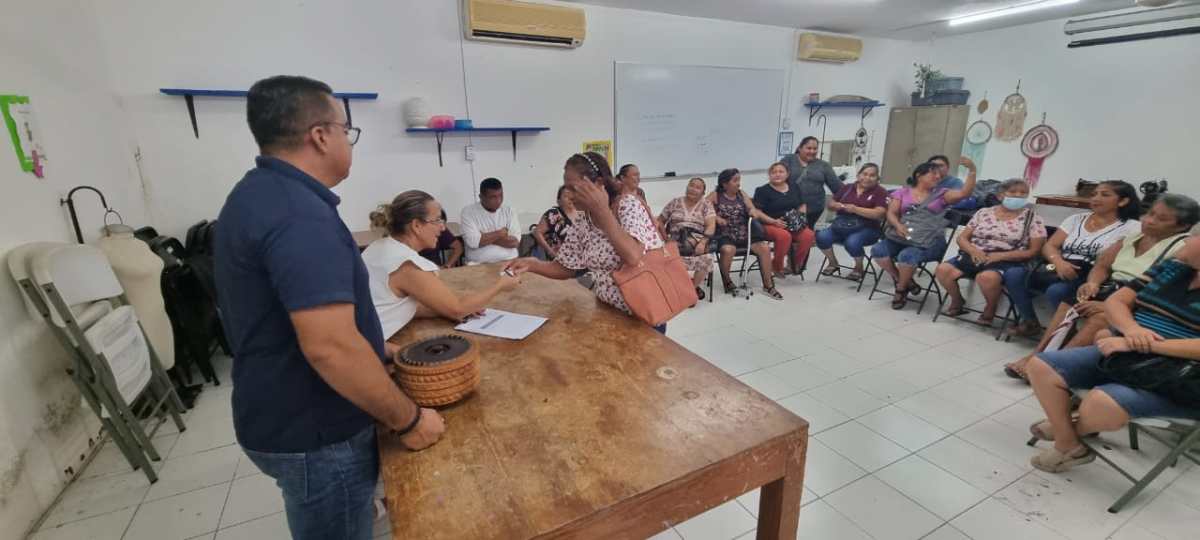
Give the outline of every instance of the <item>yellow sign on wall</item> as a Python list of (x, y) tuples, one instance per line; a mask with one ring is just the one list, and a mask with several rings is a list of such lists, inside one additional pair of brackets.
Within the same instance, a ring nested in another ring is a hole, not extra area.
[(612, 161), (612, 140), (596, 140), (594, 141), (585, 141), (582, 145), (582, 152), (595, 152), (605, 157), (611, 167), (613, 166)]

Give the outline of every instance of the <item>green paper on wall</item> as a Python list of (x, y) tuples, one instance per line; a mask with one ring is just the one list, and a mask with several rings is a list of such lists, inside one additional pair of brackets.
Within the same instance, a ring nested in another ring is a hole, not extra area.
[(3, 117), (22, 171), (34, 173), (39, 178), (43, 177), (43, 168), (46, 157), (45, 152), (41, 145), (40, 133), (34, 116), (29, 97), (16, 95), (0, 95), (0, 113)]

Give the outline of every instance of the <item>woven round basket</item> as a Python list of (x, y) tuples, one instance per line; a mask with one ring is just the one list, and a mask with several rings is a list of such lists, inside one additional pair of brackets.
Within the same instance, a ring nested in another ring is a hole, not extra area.
[(420, 406), (431, 407), (448, 405), (461, 400), (474, 391), (480, 382), (479, 359), (478, 350), (470, 340), (456, 335), (442, 335), (422, 340), (405, 348), (395, 358), (395, 380), (404, 392)]

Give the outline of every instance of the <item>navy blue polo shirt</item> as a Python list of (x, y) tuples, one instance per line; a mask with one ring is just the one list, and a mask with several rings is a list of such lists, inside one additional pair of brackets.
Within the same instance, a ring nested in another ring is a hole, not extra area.
[(345, 440), (372, 424), (372, 417), (334, 391), (314, 370), (303, 355), (288, 312), (337, 303), (353, 303), (357, 329), (375, 349), (382, 362), (385, 356), (382, 330), (370, 296), (368, 275), (356, 244), (336, 209), (341, 199), (315, 179), (281, 159), (258, 156), (256, 168), (247, 172), (230, 193), (216, 223), (214, 244), (215, 277), (224, 328), (234, 354), (232, 403), (236, 436), (243, 447), (261, 452), (303, 452)]

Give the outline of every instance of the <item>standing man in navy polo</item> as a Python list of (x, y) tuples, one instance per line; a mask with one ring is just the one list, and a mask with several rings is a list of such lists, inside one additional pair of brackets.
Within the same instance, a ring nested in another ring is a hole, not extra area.
[(367, 272), (353, 238), (336, 211), (341, 199), (330, 190), (350, 174), (352, 148), (361, 130), (348, 125), (344, 111), (325, 83), (302, 77), (278, 76), (258, 81), (248, 92), (247, 121), (261, 152), (255, 165), (233, 189), (220, 213), (215, 232), (215, 272), (222, 319), (234, 353), (232, 405), (237, 438), (248, 457), (282, 489), (290, 531), (295, 539), (368, 539), (372, 531), (373, 499), (379, 465), (375, 424), (401, 433), (404, 444), (416, 451), (436, 443), (445, 427), (437, 412), (416, 406), (389, 378), (384, 366), (385, 342), (370, 295)]

